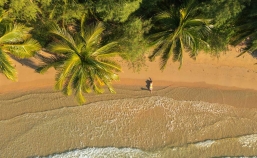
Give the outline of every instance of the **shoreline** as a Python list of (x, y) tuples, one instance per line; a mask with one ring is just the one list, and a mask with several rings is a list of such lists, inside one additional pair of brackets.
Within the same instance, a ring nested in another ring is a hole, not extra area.
[[(195, 86), (183, 85), (181, 84), (169, 86), (161, 85), (165, 83), (164, 82), (160, 85), (154, 87), (154, 90), (152, 94), (149, 92), (143, 84), (136, 84), (132, 85), (127, 82), (126, 81), (127, 85), (122, 84), (115, 84), (114, 87), (117, 93), (115, 94), (110, 93), (106, 87), (105, 89), (105, 93), (101, 94), (90, 93), (86, 94), (85, 93), (86, 103), (81, 106), (86, 106), (93, 103), (97, 103), (103, 101), (108, 101), (124, 99), (133, 99), (158, 96), (171, 98), (177, 101), (199, 101), (203, 102), (231, 106), (235, 108), (240, 108), (257, 109), (257, 91), (253, 90), (240, 89), (236, 88), (221, 87), (213, 86), (206, 87), (206, 85), (201, 87), (193, 84)], [(1, 113), (0, 120), (7, 120), (28, 113), (36, 113), (46, 111), (50, 111), (64, 108), (73, 107), (80, 107), (77, 103), (74, 96), (65, 96), (62, 92), (54, 90), (51, 86), (38, 89), (33, 89), (16, 92), (12, 92), (0, 94), (0, 106), (2, 110)]]
[[(195, 88), (163, 86), (156, 86), (154, 91), (151, 95), (148, 90), (142, 90), (140, 86), (120, 86), (116, 85), (115, 87), (117, 94), (104, 93), (100, 95), (90, 94), (86, 94), (87, 103), (81, 106), (77, 105), (72, 96), (68, 97), (59, 92), (46, 88), (34, 91), (20, 92), (5, 94), (0, 95), (0, 106), (1, 110), (0, 121), (1, 130), (0, 145), (1, 155), (4, 157), (34, 157), (51, 155), (57, 153), (63, 153), (77, 149), (86, 149), (94, 147), (101, 149), (105, 147), (127, 148), (140, 149), (147, 152), (160, 152), (161, 157), (169, 157), (169, 155), (174, 155), (194, 152), (196, 158), (204, 151), (206, 157), (218, 156), (220, 154), (226, 155), (228, 149), (235, 148), (236, 149), (231, 156), (246, 155), (250, 150), (252, 154), (257, 154), (256, 150), (257, 114), (257, 92), (242, 90), (221, 90), (205, 88)], [(253, 104), (253, 108), (248, 106)]]
[[(35, 73), (33, 68), (14, 62), (19, 73), (19, 82), (8, 81), (4, 76), (0, 74), (0, 106), (1, 110), (0, 119), (0, 142), (1, 157), (29, 157), (49, 155), (56, 153), (61, 153), (75, 149), (80, 149), (94, 147), (126, 147), (147, 150), (154, 152), (158, 150), (167, 157), (178, 157), (184, 154), (187, 158), (194, 150), (197, 158), (204, 152), (205, 157), (212, 157), (226, 155), (231, 150), (231, 156), (256, 154), (257, 134), (257, 86), (257, 68), (253, 64), (257, 61), (248, 54), (241, 58), (234, 58), (237, 52), (233, 51), (222, 56), (217, 60), (203, 54), (195, 61), (186, 57), (182, 69), (178, 71), (178, 63), (169, 63), (165, 71), (159, 71), (159, 62), (146, 62), (147, 67), (139, 72), (134, 72), (123, 63), (123, 72), (119, 74), (121, 80), (112, 84), (117, 93), (112, 95), (105, 87), (105, 93), (98, 95), (93, 93), (85, 94), (86, 104), (79, 106), (75, 100), (74, 96), (66, 96), (60, 92), (53, 89), (55, 72), (52, 68), (44, 75)], [(150, 76), (154, 83), (152, 95), (146, 88), (146, 81)], [(37, 63), (36, 59), (31, 59), (30, 63)]]

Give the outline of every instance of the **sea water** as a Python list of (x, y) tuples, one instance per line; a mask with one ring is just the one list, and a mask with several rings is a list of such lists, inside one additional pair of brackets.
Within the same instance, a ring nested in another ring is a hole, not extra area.
[(69, 107), (34, 113), (26, 113), (0, 122), (1, 142), (2, 142), (0, 155), (6, 157), (32, 157), (77, 158), (90, 157), (97, 158), (104, 157), (108, 158), (117, 157), (147, 157), (151, 158), (174, 157), (210, 157), (233, 156), (257, 156), (257, 114), (256, 109), (251, 109), (237, 108), (228, 105), (198, 101), (181, 101), (175, 100), (169, 97), (159, 96), (146, 96), (148, 97), (117, 99), (94, 102), (83, 106)]
[(98, 158), (111, 157), (109, 158), (116, 157), (120, 157), (141, 158), (157, 158), (161, 156), (156, 153), (152, 153), (140, 150), (141, 149), (123, 148), (108, 147), (106, 148), (89, 148), (78, 150), (69, 151), (64, 153), (56, 154), (44, 157), (47, 158)]
[[(225, 140), (220, 141), (219, 139), (218, 141), (212, 140), (207, 140), (205, 141), (186, 145), (188, 146), (180, 147), (164, 148), (164, 149), (153, 151), (144, 151), (139, 149), (127, 148), (117, 148), (113, 147), (99, 148), (95, 147), (91, 148), (79, 149), (74, 150), (65, 152), (63, 153), (55, 154), (47, 156), (40, 158), (112, 158), (116, 157), (121, 158), (125, 157), (125, 158), (129, 157), (130, 158), (152, 158), (177, 157), (209, 157), (214, 148), (210, 146), (215, 145), (217, 146)], [(234, 139), (234, 142), (230, 140), (230, 143), (238, 143), (238, 142), (242, 145), (243, 149), (244, 147), (250, 149), (256, 150), (257, 148), (257, 134), (251, 134), (253, 135), (248, 135), (239, 137), (236, 139)], [(239, 155), (235, 155), (231, 154), (233, 155), (218, 155), (221, 157), (228, 157), (241, 156)], [(252, 158), (257, 158), (256, 154), (250, 154), (245, 153), (245, 155), (251, 155)], [(210, 153), (210, 154), (206, 153), (207, 149)], [(205, 151), (202, 153), (198, 152), (200, 151)], [(195, 152), (198, 154), (191, 154)], [(192, 153), (190, 154), (189, 149)]]

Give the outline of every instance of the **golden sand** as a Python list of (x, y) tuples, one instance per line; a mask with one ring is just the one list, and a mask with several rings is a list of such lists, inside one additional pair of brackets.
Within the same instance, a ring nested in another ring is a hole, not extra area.
[[(33, 69), (28, 66), (15, 63), (19, 73), (19, 82), (13, 82), (6, 80), (4, 76), (0, 74), (0, 106), (1, 110), (0, 121), (0, 157), (22, 157), (45, 156), (51, 154), (90, 147), (114, 147), (121, 148), (125, 147), (142, 149), (153, 157), (189, 157), (236, 156), (250, 156), (257, 155), (257, 86), (257, 68), (253, 64), (257, 61), (247, 54), (241, 58), (235, 58), (237, 53), (234, 49), (221, 56), (219, 60), (214, 59), (202, 53), (196, 61), (186, 58), (182, 69), (178, 70), (178, 63), (170, 63), (162, 73), (159, 69), (158, 62), (151, 63), (147, 62), (147, 70), (136, 73), (126, 67), (122, 68), (124, 72), (120, 74), (121, 80), (115, 84), (116, 94), (105, 93), (101, 95), (86, 94), (87, 104), (78, 107), (73, 97), (67, 97), (60, 93), (53, 90), (54, 69), (43, 75), (35, 73)], [(154, 82), (154, 90), (152, 95), (145, 87), (146, 81), (150, 76)], [(36, 63), (35, 59), (30, 60)]]

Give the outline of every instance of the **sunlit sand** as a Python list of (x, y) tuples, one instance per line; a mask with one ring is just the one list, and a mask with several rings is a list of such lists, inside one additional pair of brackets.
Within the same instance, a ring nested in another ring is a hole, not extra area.
[[(44, 75), (36, 74), (31, 67), (15, 62), (19, 75), (19, 79), (17, 83), (9, 81), (1, 74), (0, 79), (0, 105), (1, 111), (0, 120), (0, 157), (30, 157), (54, 155), (58, 157), (80, 155), (94, 156), (98, 152), (98, 156), (105, 155), (119, 155), (124, 158), (129, 155), (133, 157), (189, 157), (248, 156), (257, 155), (257, 86), (257, 67), (253, 65), (257, 61), (248, 54), (236, 59), (237, 48), (232, 48), (225, 55), (221, 55), (219, 60), (212, 58), (202, 53), (196, 61), (186, 57), (182, 68), (178, 71), (178, 64), (170, 62), (163, 72), (159, 70), (158, 62), (146, 62), (147, 66), (139, 72), (134, 72), (123, 64), (123, 71), (120, 75), (120, 81), (113, 84), (117, 94), (105, 93), (100, 95), (92, 94), (86, 94), (87, 103), (79, 107), (74, 98), (65, 96), (61, 92), (53, 91), (54, 77), (54, 69)], [(150, 76), (154, 82), (154, 86), (152, 95), (146, 88), (146, 81)]]

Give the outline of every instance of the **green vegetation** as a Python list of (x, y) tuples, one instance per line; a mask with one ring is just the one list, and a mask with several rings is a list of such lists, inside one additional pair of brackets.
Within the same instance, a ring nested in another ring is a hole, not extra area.
[(173, 55), (173, 61), (180, 61), (180, 66), (181, 68), (183, 58), (183, 54), (187, 51), (189, 51), (191, 57), (196, 58), (197, 55), (200, 49), (206, 48), (210, 47), (206, 40), (208, 36), (211, 32), (210, 24), (211, 20), (201, 17), (201, 13), (199, 12), (197, 6), (199, 4), (194, 1), (190, 0), (187, 4), (184, 4), (179, 7), (175, 6), (170, 6), (164, 11), (158, 14), (154, 18), (155, 22), (152, 35), (151, 34), (149, 38), (153, 41), (154, 49), (153, 53), (150, 57), (149, 56), (150, 60), (154, 60), (156, 56), (161, 54), (161, 69), (163, 70), (167, 63), (169, 58)]
[(26, 27), (24, 25), (20, 24), (15, 24), (15, 25), (6, 21), (5, 20), (4, 13), (6, 12), (3, 12), (0, 21), (0, 69), (0, 73), (3, 73), (8, 79), (16, 81), (17, 79), (17, 72), (15, 68), (11, 63), (10, 59), (12, 56), (20, 58), (32, 57), (35, 53), (36, 51), (40, 49), (40, 47), (39, 43), (35, 40), (31, 38), (30, 32), (32, 28)]
[[(88, 93), (91, 89), (98, 93), (103, 93), (101, 86), (106, 85), (112, 93), (114, 91), (111, 87), (111, 81), (119, 79), (115, 72), (122, 70), (119, 65), (109, 58), (117, 55), (122, 57), (132, 68), (139, 70), (144, 64), (147, 55), (151, 61), (160, 55), (161, 65), (160, 69), (163, 70), (171, 57), (175, 61), (180, 62), (180, 68), (183, 61), (183, 53), (188, 52), (192, 58), (196, 59), (200, 50), (215, 56), (219, 56), (220, 52), (225, 51), (228, 45), (235, 45), (244, 44), (241, 54), (248, 52), (252, 53), (257, 50), (257, 26), (256, 22), (257, 14), (257, 2), (252, 0), (150, 0), (43, 0), (0, 0), (0, 72), (8, 78), (12, 80), (17, 80), (15, 67), (11, 63), (10, 57), (26, 58), (34, 55), (36, 51), (40, 50), (40, 44), (43, 50), (52, 54), (51, 58), (42, 58), (45, 64), (37, 70), (44, 73), (48, 68), (53, 67), (57, 70), (56, 85), (56, 90), (61, 90), (66, 94), (71, 95), (73, 90), (80, 104), (86, 101), (83, 95), (84, 92)], [(85, 14), (88, 19), (83, 21)]]
[(112, 42), (101, 45), (101, 35), (104, 31), (104, 27), (102, 23), (99, 23), (94, 26), (84, 27), (83, 24), (79, 32), (77, 32), (72, 35), (66, 30), (61, 28), (57, 25), (52, 24), (49, 32), (55, 35), (57, 38), (50, 43), (48, 49), (48, 50), (56, 55), (49, 58), (43, 58), (46, 64), (36, 70), (41, 73), (43, 73), (51, 67), (54, 67), (57, 71), (55, 88), (58, 90), (62, 90), (66, 95), (71, 95), (74, 88), (75, 94), (79, 103), (81, 104), (85, 102), (85, 98), (84, 98), (82, 93), (89, 93), (92, 88), (94, 92), (99, 93), (103, 93), (101, 86), (105, 85), (109, 88), (110, 92), (115, 93), (114, 89), (111, 86), (111, 81), (119, 79), (116, 72), (122, 71), (120, 65), (109, 58), (119, 55), (119, 52), (116, 51), (118, 46), (117, 42)]
[(256, 22), (257, 16), (257, 10), (256, 12), (257, 7), (257, 3), (253, 1), (251, 1), (251, 4), (247, 9), (243, 10), (242, 14), (240, 14), (239, 18), (236, 19), (235, 24), (234, 33), (231, 39), (231, 44), (235, 46), (243, 42), (245, 42), (246, 45), (239, 56), (247, 52), (252, 53), (257, 50), (257, 20)]

